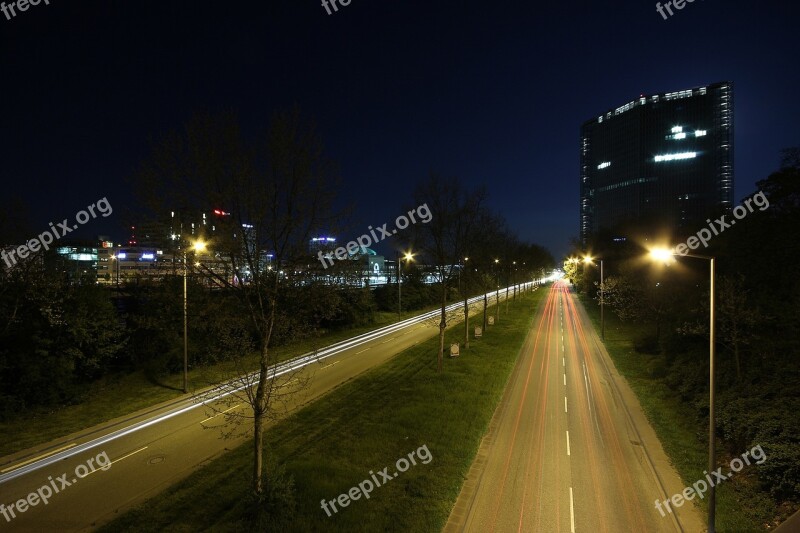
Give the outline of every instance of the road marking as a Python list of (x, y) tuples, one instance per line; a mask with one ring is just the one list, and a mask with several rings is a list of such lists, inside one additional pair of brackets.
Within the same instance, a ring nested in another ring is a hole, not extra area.
[[(109, 463), (108, 467), (109, 467), (114, 464), (134, 455), (148, 448), (148, 446), (144, 446), (144, 447), (137, 450), (119, 458)], [(96, 472), (98, 471), (97, 469), (89, 472), (87, 475), (83, 476), (83, 478), (87, 477), (91, 474)]]
[(565, 395), (564, 400), (564, 405), (565, 413), (568, 412), (567, 409), (567, 398)]
[(562, 366), (565, 367), (565, 359), (562, 355)]
[(572, 487), (570, 487), (570, 507), (571, 529), (571, 533), (575, 533), (574, 518), (573, 494), (573, 492)]
[(242, 404), (237, 404), (237, 405), (218, 413), (200, 422), (200, 424), (202, 424), (218, 416), (236, 408)]
[(76, 443), (72, 443), (62, 447), (25, 461), (1, 470), (0, 469), (0, 473), (4, 473), (26, 465), (57, 453), (77, 445)]
[(564, 384), (566, 387), (566, 376), (564, 372), (563, 377)]
[(585, 363), (584, 362), (583, 367), (584, 375), (586, 392), (587, 396), (587, 404), (589, 408), (590, 413), (591, 411), (590, 393), (589, 391), (588, 376), (587, 376)]
[(569, 457), (570, 455), (570, 448), (569, 433), (567, 429), (566, 433), (567, 445), (567, 453)]
[[(333, 366), (339, 363), (341, 361), (336, 361), (321, 368), (324, 369), (325, 369)], [(361, 352), (356, 352), (359, 353), (363, 353)], [(365, 350), (364, 350), (362, 351), (367, 351)], [(368, 347), (367, 350), (369, 349)]]

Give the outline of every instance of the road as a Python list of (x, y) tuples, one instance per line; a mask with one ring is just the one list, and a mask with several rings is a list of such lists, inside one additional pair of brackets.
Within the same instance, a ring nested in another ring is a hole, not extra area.
[[(119, 513), (151, 497), (241, 441), (220, 439), (220, 430), (206, 427), (218, 425), (228, 404), (218, 402), (216, 411), (204, 405), (195, 397), (169, 402), (0, 460), (0, 506), (0, 531), (83, 531), (110, 521)], [(333, 345), (283, 364), (287, 368), (302, 367), (302, 374), (310, 378), (309, 383), (288, 407), (293, 409), (298, 403), (312, 401), (334, 388), (410, 347), (437, 334), (433, 311)], [(483, 296), (472, 298), (474, 313), (482, 308)], [(92, 468), (84, 467), (90, 459), (94, 461), (94, 471), (83, 477)], [(98, 468), (98, 464), (106, 465), (105, 456), (113, 463), (104, 470)], [(206, 391), (200, 397), (206, 399), (216, 396)], [(27, 504), (19, 500), (35, 494)], [(505, 290), (500, 290), (500, 302), (505, 298)], [(229, 407), (242, 410), (244, 406), (235, 404)], [(39, 495), (35, 491), (50, 486)], [(42, 496), (49, 500), (45, 505)]]
[(654, 506), (655, 499), (663, 500), (683, 488), (679, 479), (663, 457), (654, 462), (651, 456), (663, 453), (632, 395), (621, 395), (618, 376), (607, 357), (600, 352), (600, 344), (585, 313), (565, 282), (559, 280), (542, 301), (504, 396), (444, 531), (494, 532), (622, 532), (703, 531), (702, 524), (696, 511), (688, 506), (680, 509), (679, 522), (674, 515), (661, 516)]

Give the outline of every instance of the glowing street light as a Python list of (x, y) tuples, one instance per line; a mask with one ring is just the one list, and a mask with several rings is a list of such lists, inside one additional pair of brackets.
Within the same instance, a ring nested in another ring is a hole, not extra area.
[[(604, 335), (604, 266), (602, 258), (593, 258), (589, 255), (586, 255), (582, 261), (586, 264), (594, 264), (594, 259), (599, 259), (600, 263), (600, 296), (601, 318), (601, 337), (603, 341), (605, 340)], [(577, 258), (575, 262), (578, 262)]]
[(654, 260), (666, 263), (670, 261), (675, 254), (670, 250), (665, 248), (655, 248), (650, 250), (650, 257)]
[(407, 263), (412, 260), (413, 260), (414, 254), (410, 252), (406, 252), (404, 256), (401, 259), (399, 251), (398, 253), (398, 262), (397, 266), (398, 274), (398, 315), (402, 315), (401, 284), (402, 264), (401, 262), (404, 258)]
[[(710, 364), (709, 383), (709, 472), (714, 471), (716, 462), (715, 457), (715, 257), (689, 254), (679, 254), (686, 257), (708, 260), (710, 265), (710, 273), (709, 332), (709, 360)], [(708, 497), (708, 532), (713, 533), (715, 530), (715, 487), (711, 485)], [(667, 263), (678, 254), (673, 251), (662, 248), (650, 249), (650, 257), (659, 262)]]
[[(499, 323), (499, 284), (500, 286), (499, 279), (499, 268), (496, 267), (496, 310), (495, 323)], [(499, 264), (500, 260), (496, 258), (494, 261), (495, 265)]]
[[(187, 284), (188, 274), (187, 251), (188, 250), (184, 249), (183, 274), (183, 307), (184, 329), (184, 365), (183, 388), (184, 393), (188, 393), (188, 295)], [(191, 244), (191, 248), (197, 253), (204, 251), (207, 246), (206, 242), (199, 240)], [(199, 266), (199, 261), (196, 265)]]

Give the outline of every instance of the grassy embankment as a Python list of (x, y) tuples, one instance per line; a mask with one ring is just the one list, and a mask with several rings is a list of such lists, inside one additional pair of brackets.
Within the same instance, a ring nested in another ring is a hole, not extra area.
[[(132, 373), (107, 377), (91, 385), (80, 403), (55, 409), (36, 409), (5, 422), (0, 422), (0, 434), (13, 437), (0, 440), (0, 457), (50, 441), (182, 396), (183, 375), (176, 374), (153, 380), (143, 370)], [(285, 360), (398, 321), (397, 313), (377, 312), (374, 324), (327, 333), (320, 337), (280, 347), (275, 350), (278, 360)], [(208, 386), (218, 380), (231, 375), (231, 365), (221, 364), (215, 366), (190, 369), (189, 374), (190, 391)], [(402, 314), (403, 319), (425, 312), (417, 310)], [(259, 368), (256, 356), (252, 356), (249, 366), (253, 369)]]

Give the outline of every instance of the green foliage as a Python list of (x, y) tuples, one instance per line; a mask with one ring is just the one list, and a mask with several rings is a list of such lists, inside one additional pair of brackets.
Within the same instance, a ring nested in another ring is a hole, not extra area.
[[(781, 510), (800, 506), (800, 372), (797, 367), (797, 357), (800, 352), (800, 278), (792, 274), (791, 266), (800, 263), (800, 248), (793, 242), (800, 229), (800, 148), (788, 152), (780, 169), (758, 184), (759, 191), (749, 198), (764, 194), (770, 206), (762, 201), (734, 227), (715, 237), (703, 253), (717, 258), (716, 317), (716, 370), (718, 447), (721, 456), (734, 457), (761, 444), (768, 460), (753, 468), (764, 490), (762, 504), (771, 498), (772, 513), (779, 518)], [(642, 359), (647, 376), (690, 409), (700, 440), (708, 424), (708, 299), (708, 262), (682, 258), (668, 267), (659, 266), (643, 267), (640, 249), (618, 259), (614, 271), (606, 279), (606, 303), (618, 317), (632, 324), (660, 327), (660, 343), (636, 341), (636, 352), (659, 353), (658, 359)]]
[(45, 264), (30, 261), (0, 275), (0, 386), (2, 405), (0, 417), (7, 418), (17, 411), (39, 406), (68, 403), (79, 400), (83, 384), (101, 375), (112, 367), (124, 343), (124, 331), (117, 318), (115, 310), (104, 291), (96, 286), (69, 283), (58, 267), (59, 257), (48, 256)]

